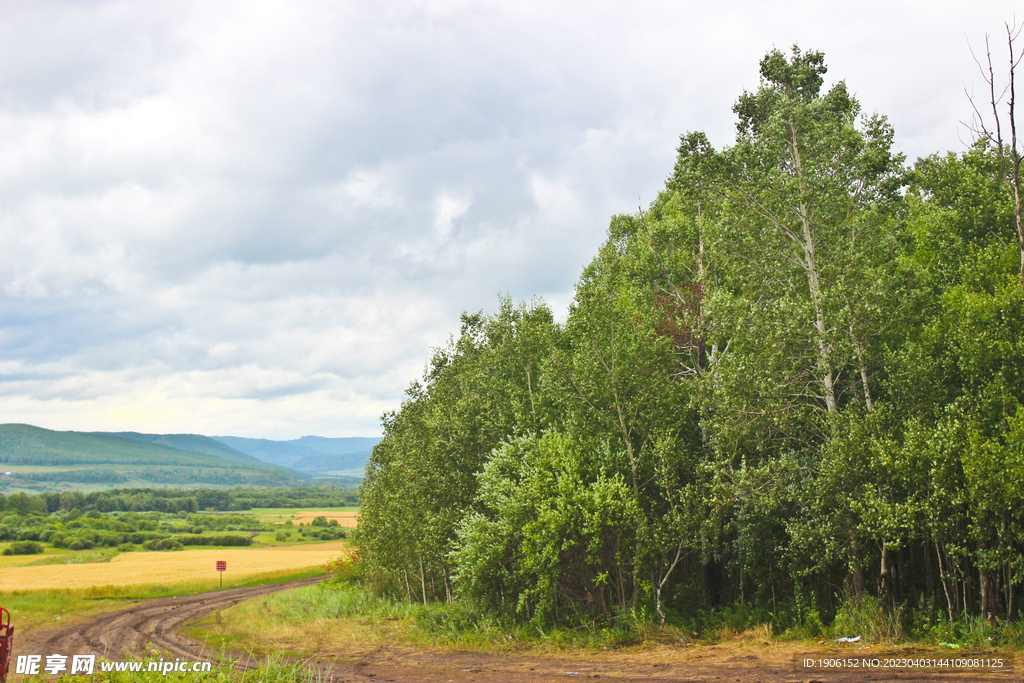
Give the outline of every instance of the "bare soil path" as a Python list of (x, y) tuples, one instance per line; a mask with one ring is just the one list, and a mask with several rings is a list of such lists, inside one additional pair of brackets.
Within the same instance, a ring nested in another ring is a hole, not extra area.
[(35, 630), (26, 634), (15, 634), (14, 654), (94, 654), (107, 659), (120, 659), (122, 651), (142, 652), (148, 645), (174, 656), (196, 660), (204, 658), (201, 647), (192, 640), (181, 635), (176, 631), (187, 622), (197, 619), (209, 612), (229, 607), (243, 600), (319, 582), (323, 576), (299, 580), (142, 601), (126, 609), (100, 614), (58, 629)]
[[(421, 683), (547, 683), (586, 679), (610, 683), (708, 681), (751, 683), (783, 681), (793, 683), (849, 683), (864, 681), (944, 682), (961, 681), (1022, 681), (1021, 672), (988, 674), (947, 672), (891, 671), (804, 672), (793, 669), (793, 656), (798, 644), (767, 645), (743, 642), (687, 647), (663, 646), (617, 651), (547, 655), (520, 653), (452, 652), (388, 643), (371, 643), (341, 651), (319, 652), (305, 664), (319, 670), (321, 680), (350, 683), (384, 682)], [(125, 649), (138, 653), (149, 647), (192, 662), (219, 658), (177, 630), (213, 611), (224, 609), (240, 601), (317, 582), (317, 578), (146, 601), (119, 611), (98, 615), (60, 629), (30, 632), (15, 640), (15, 654), (93, 654), (117, 660)], [(884, 656), (878, 651), (851, 650), (842, 654)], [(229, 661), (238, 662), (241, 658), (227, 655)]]

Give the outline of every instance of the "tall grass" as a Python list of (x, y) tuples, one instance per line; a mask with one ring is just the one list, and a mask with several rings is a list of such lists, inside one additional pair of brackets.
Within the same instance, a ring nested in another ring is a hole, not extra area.
[(832, 635), (838, 637), (849, 636), (860, 636), (868, 642), (876, 643), (904, 641), (903, 609), (888, 610), (877, 600), (870, 596), (863, 596), (858, 600), (850, 596), (845, 599), (838, 610), (831, 629)]
[[(308, 666), (306, 662), (291, 662), (278, 655), (269, 658), (258, 667), (241, 670), (237, 670), (229, 664), (221, 664), (207, 672), (169, 672), (165, 674), (156, 674), (148, 671), (134, 672), (108, 672), (96, 671), (88, 680), (93, 683), (152, 683), (155, 679), (172, 683), (322, 683), (331, 680), (330, 669)], [(81, 683), (85, 679), (80, 675), (65, 675), (56, 679), (56, 683)], [(33, 683), (55, 683), (53, 678), (24, 678)]]

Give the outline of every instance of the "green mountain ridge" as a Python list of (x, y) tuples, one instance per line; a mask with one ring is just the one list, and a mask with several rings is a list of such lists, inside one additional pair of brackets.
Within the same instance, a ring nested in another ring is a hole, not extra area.
[(161, 487), (172, 486), (289, 486), (297, 484), (302, 474), (262, 462), (212, 439), (198, 435), (149, 435), (134, 433), (117, 434), (93, 432), (56, 431), (23, 424), (2, 424), (0, 428), (0, 488), (19, 488), (31, 490), (58, 490), (76, 488), (104, 488), (124, 485)]
[(265, 461), (260, 460), (244, 452), (235, 449), (215, 439), (201, 435), (193, 434), (152, 434), (133, 432), (99, 432), (103, 434), (107, 434), (168, 447), (184, 451), (202, 453), (219, 457), (236, 462), (257, 466), (266, 465)]
[(369, 458), (373, 448), (380, 439), (375, 437), (362, 437), (330, 438), (314, 436), (305, 436), (291, 441), (279, 441), (228, 436), (213, 436), (212, 439), (265, 462), (312, 474), (335, 471), (354, 470), (361, 470)]

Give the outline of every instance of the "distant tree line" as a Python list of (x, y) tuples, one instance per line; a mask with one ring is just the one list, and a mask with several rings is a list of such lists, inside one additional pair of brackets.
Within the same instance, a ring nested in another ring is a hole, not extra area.
[(0, 493), (0, 513), (6, 510), (26, 514), (34, 513), (47, 514), (60, 511), (143, 512), (193, 513), (203, 511), (240, 511), (266, 507), (336, 507), (358, 505), (357, 492), (328, 486), (315, 487), (204, 489), (186, 490), (164, 489), (117, 489), (87, 493), (78, 492), (44, 493), (32, 496), (22, 493), (5, 496)]
[(823, 92), (824, 56), (795, 49), (790, 56), (774, 50), (761, 61), (761, 87), (739, 96), (736, 143), (718, 150), (699, 131), (682, 136), (674, 172), (647, 211), (613, 217), (606, 242), (583, 272), (565, 323), (557, 323), (544, 303), (503, 301), (494, 315), (464, 314), (460, 334), (434, 353), (421, 382), (413, 382), (399, 411), (384, 415), (385, 434), (366, 467), (358, 539), (362, 560), (375, 588), (414, 600), (460, 600), (484, 613), (546, 623), (611, 620), (644, 612), (661, 622), (703, 610), (739, 606), (782, 624), (829, 620), (842, 606), (870, 601), (922, 621), (1018, 617), (1024, 579), (1024, 296), (1017, 149), (981, 140), (963, 154), (934, 154), (908, 166), (892, 148), (893, 128), (879, 114), (865, 116), (843, 81)]
[[(23, 550), (36, 547), (17, 544), (46, 542), (56, 548), (79, 550), (108, 547), (124, 550), (175, 550), (191, 545), (248, 546), (252, 544), (252, 533), (229, 533), (241, 531), (251, 532), (269, 529), (269, 525), (252, 516), (235, 516), (156, 512), (138, 513), (132, 512), (106, 513), (95, 510), (83, 511), (78, 509), (47, 514), (37, 511), (23, 513), (10, 509), (0, 514), (0, 541), (15, 541), (10, 547), (11, 554), (29, 554)], [(203, 533), (210, 531), (220, 531), (225, 533)]]

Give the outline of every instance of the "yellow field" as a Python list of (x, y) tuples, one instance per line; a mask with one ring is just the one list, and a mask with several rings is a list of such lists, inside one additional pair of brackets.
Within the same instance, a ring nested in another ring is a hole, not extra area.
[(292, 572), (297, 573), (322, 566), (345, 553), (345, 542), (339, 541), (308, 545), (262, 548), (202, 549), (173, 552), (136, 552), (119, 554), (107, 563), (0, 568), (0, 591), (26, 591), (60, 589), (84, 589), (109, 586), (212, 584), (219, 581), (216, 564), (219, 559), (228, 562), (224, 578), (224, 586), (243, 583), (258, 576), (283, 575)]
[(359, 510), (350, 509), (346, 510), (328, 509), (317, 510), (313, 509), (288, 509), (281, 512), (257, 512), (256, 516), (260, 519), (275, 524), (282, 524), (288, 521), (298, 524), (308, 524), (317, 517), (322, 516), (329, 520), (337, 520), (340, 526), (350, 528), (356, 528)]
[(340, 526), (344, 527), (353, 528), (357, 527), (358, 512), (354, 511), (304, 511), (291, 518), (296, 524), (301, 523), (308, 524), (314, 519), (319, 516), (324, 516), (328, 521), (333, 520), (337, 520)]

